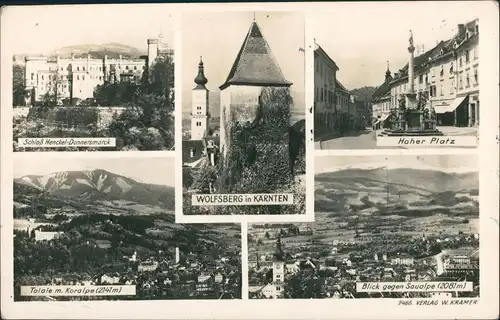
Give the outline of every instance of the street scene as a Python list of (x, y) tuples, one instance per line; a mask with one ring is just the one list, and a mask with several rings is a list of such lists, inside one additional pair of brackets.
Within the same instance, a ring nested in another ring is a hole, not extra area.
[[(415, 21), (429, 21), (427, 10), (410, 14), (419, 17), (411, 22), (404, 21), (384, 35), (384, 45), (371, 43), (378, 40), (378, 36), (371, 37), (369, 30), (349, 26), (360, 21), (355, 19), (346, 20), (342, 17), (328, 19), (351, 30), (360, 30), (361, 34), (351, 37), (343, 46), (338, 36), (327, 35), (326, 30), (336, 30), (328, 27), (327, 18), (320, 14), (313, 21), (313, 30), (316, 35), (314, 57), (315, 62), (314, 129), (316, 150), (392, 148), (408, 148), (407, 144), (379, 145), (381, 140), (394, 137), (440, 137), (440, 142), (449, 138), (455, 142), (441, 143), (447, 147), (476, 147), (479, 122), (479, 20), (472, 14), (458, 14), (424, 24)], [(383, 16), (391, 15), (391, 8), (387, 7)], [(355, 50), (371, 53), (350, 54)], [(398, 12), (395, 7), (393, 16), (402, 16)], [(354, 38), (360, 42), (353, 43)]]
[[(249, 297), (255, 299), (356, 298), (427, 298), (439, 295), (450, 297), (477, 297), (479, 293), (479, 178), (477, 157), (472, 155), (434, 155), (416, 156), (403, 155), (399, 156), (327, 156), (315, 157), (315, 223), (250, 224), (248, 228)], [(472, 282), (471, 290), (464, 292), (414, 292), (410, 290), (403, 292), (359, 292), (356, 287), (357, 282), (407, 282), (468, 281)]]
[[(183, 210), (183, 215), (292, 215), (305, 214), (305, 158), (305, 52), (304, 17), (302, 13), (277, 12), (242, 12), (206, 13), (201, 20), (199, 14), (184, 14), (182, 22), (183, 44), (182, 72), (184, 81), (183, 88), (182, 124)], [(202, 26), (199, 21), (210, 24), (219, 32), (212, 32), (214, 37), (225, 37), (225, 42), (202, 41), (203, 35), (198, 32)], [(245, 198), (226, 196), (237, 194), (243, 195), (262, 194), (258, 199), (278, 199), (247, 203), (240, 203)], [(208, 199), (201, 204), (194, 203), (193, 198)], [(287, 196), (275, 198), (279, 193)], [(232, 27), (227, 30), (228, 20)]]
[[(134, 11), (106, 6), (89, 6), (83, 13), (79, 8), (71, 6), (63, 7), (50, 6), (39, 8), (23, 8), (24, 17), (33, 13), (41, 19), (37, 24), (26, 24), (16, 30), (25, 41), (14, 42), (13, 71), (13, 151), (135, 151), (172, 150), (174, 146), (174, 71), (173, 20), (154, 13), (152, 9), (144, 8)], [(102, 143), (86, 143), (82, 146), (67, 145), (63, 146), (45, 144), (43, 138), (64, 138), (87, 141), (92, 138), (115, 138), (115, 146), (111, 145), (104, 139)], [(65, 28), (49, 22), (58, 20), (61, 15), (74, 22)], [(141, 23), (149, 27), (139, 30), (129, 23), (132, 17), (137, 25)], [(94, 19), (97, 15), (118, 17), (111, 23), (109, 19)], [(94, 21), (89, 28), (81, 29), (80, 25), (88, 25), (88, 21)], [(18, 142), (23, 138), (28, 138), (27, 142)]]
[[(174, 157), (92, 159), (79, 157), (54, 159), (45, 157), (38, 159), (35, 167), (29, 157), (18, 157), (14, 170), (14, 301), (140, 300), (181, 299), (241, 299), (241, 225), (201, 224), (176, 224), (174, 212)], [(72, 292), (61, 295), (39, 294), (34, 296), (22, 295), (21, 286), (50, 286), (71, 286)], [(89, 291), (97, 286), (107, 286), (112, 289), (105, 295), (84, 295), (70, 294), (84, 288)], [(113, 294), (121, 285), (135, 288), (133, 294)]]

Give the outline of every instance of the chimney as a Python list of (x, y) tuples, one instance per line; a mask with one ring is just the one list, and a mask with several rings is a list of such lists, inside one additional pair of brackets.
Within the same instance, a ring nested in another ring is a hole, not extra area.
[(465, 25), (463, 24), (458, 24), (458, 34), (460, 39), (466, 38), (465, 37)]

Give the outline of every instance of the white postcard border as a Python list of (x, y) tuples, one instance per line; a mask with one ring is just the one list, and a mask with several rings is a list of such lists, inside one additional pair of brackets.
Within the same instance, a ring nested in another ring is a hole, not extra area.
[[(149, 319), (185, 319), (204, 318), (237, 319), (248, 318), (271, 319), (299, 319), (308, 318), (329, 319), (336, 318), (353, 319), (357, 318), (370, 319), (420, 319), (430, 314), (434, 319), (467, 318), (472, 319), (497, 317), (499, 284), (498, 265), (499, 258), (498, 235), (499, 230), (498, 197), (498, 118), (499, 92), (497, 83), (499, 78), (498, 23), (497, 7), (488, 2), (475, 3), (474, 5), (480, 13), (482, 39), (481, 44), (481, 58), (483, 62), (480, 66), (481, 100), (484, 106), (481, 110), (480, 142), (476, 150), (454, 149), (388, 150), (342, 150), (316, 151), (315, 155), (414, 154), (450, 154), (479, 153), (480, 179), (480, 252), (481, 292), (478, 305), (468, 306), (453, 306), (397, 307), (397, 299), (295, 300), (245, 300), (243, 292), (243, 300), (221, 301), (187, 300), (140, 301), (46, 302), (13, 302), (13, 248), (12, 233), (13, 219), (11, 214), (13, 198), (12, 189), (12, 174), (14, 158), (26, 156), (33, 157), (33, 162), (40, 156), (75, 157), (73, 153), (60, 152), (20, 153), (12, 154), (12, 109), (5, 107), (0, 110), (2, 123), (1, 130), (1, 208), (0, 222), (2, 263), (1, 268), (1, 304), (2, 316), (8, 319), (111, 319), (126, 318)], [(324, 8), (325, 4), (311, 3), (277, 3), (273, 4), (192, 4), (188, 5), (164, 4), (168, 11), (177, 12), (182, 9), (219, 10), (281, 10), (285, 8), (312, 12)], [(12, 52), (9, 44), (16, 35), (7, 26), (14, 21), (3, 15), (1, 33), (2, 45), (0, 49), (2, 58), (1, 79), (1, 106), (12, 106)], [(148, 152), (78, 152), (78, 157), (151, 157)], [(352, 10), (359, 9), (360, 3), (340, 3), (331, 5)], [(178, 137), (176, 133), (176, 157), (179, 158)], [(176, 107), (181, 96), (176, 89)], [(179, 119), (176, 115), (176, 131), (180, 128)], [(376, 5), (401, 5), (392, 3), (379, 3)], [(9, 8), (3, 7), (2, 14), (7, 13)], [(248, 264), (242, 253), (242, 264)], [(176, 87), (179, 80), (176, 70)], [(152, 152), (158, 157), (160, 152)], [(308, 177), (315, 174), (309, 171)], [(247, 232), (242, 230), (242, 237)], [(242, 238), (242, 245), (247, 241)], [(176, 60), (179, 55), (176, 49)], [(308, 178), (308, 184), (313, 184)]]

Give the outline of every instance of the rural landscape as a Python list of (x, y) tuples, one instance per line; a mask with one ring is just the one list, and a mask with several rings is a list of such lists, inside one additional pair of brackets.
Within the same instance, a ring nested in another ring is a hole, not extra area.
[[(356, 292), (356, 282), (397, 281), (429, 281), (440, 280), (461, 281), (466, 279), (474, 282), (474, 292), (460, 292), (458, 296), (479, 296), (479, 237), (478, 170), (473, 166), (460, 172), (452, 172), (429, 167), (425, 169), (405, 167), (406, 159), (401, 155), (400, 164), (391, 169), (390, 163), (354, 164), (315, 174), (315, 223), (272, 225), (253, 225), (249, 231), (249, 281), (250, 295), (259, 298), (273, 297), (266, 290), (266, 285), (272, 287), (273, 262), (275, 257), (277, 238), (283, 247), (283, 262), (285, 270), (284, 293), (277, 296), (283, 298), (333, 298), (418, 297), (416, 292), (398, 293), (366, 293)], [(454, 156), (433, 156), (446, 163), (444, 158)], [(466, 165), (469, 156), (462, 156)]]
[[(194, 225), (176, 224), (174, 214), (174, 190), (172, 186), (138, 182), (134, 179), (102, 169), (63, 171), (40, 175), (24, 175), (14, 178), (14, 280), (16, 301), (37, 300), (89, 300), (104, 299), (108, 300), (195, 299), (241, 299), (241, 231), (239, 225), (198, 224)], [(29, 297), (20, 295), (20, 285), (81, 285), (90, 286), (103, 284), (126, 285), (136, 285), (136, 294), (132, 296), (76, 297)]]

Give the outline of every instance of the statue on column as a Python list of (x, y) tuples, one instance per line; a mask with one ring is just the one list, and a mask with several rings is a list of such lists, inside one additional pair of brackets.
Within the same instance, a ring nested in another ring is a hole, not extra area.
[(409, 34), (409, 43), (410, 47), (413, 47), (414, 46), (413, 37), (412, 31), (410, 29)]

